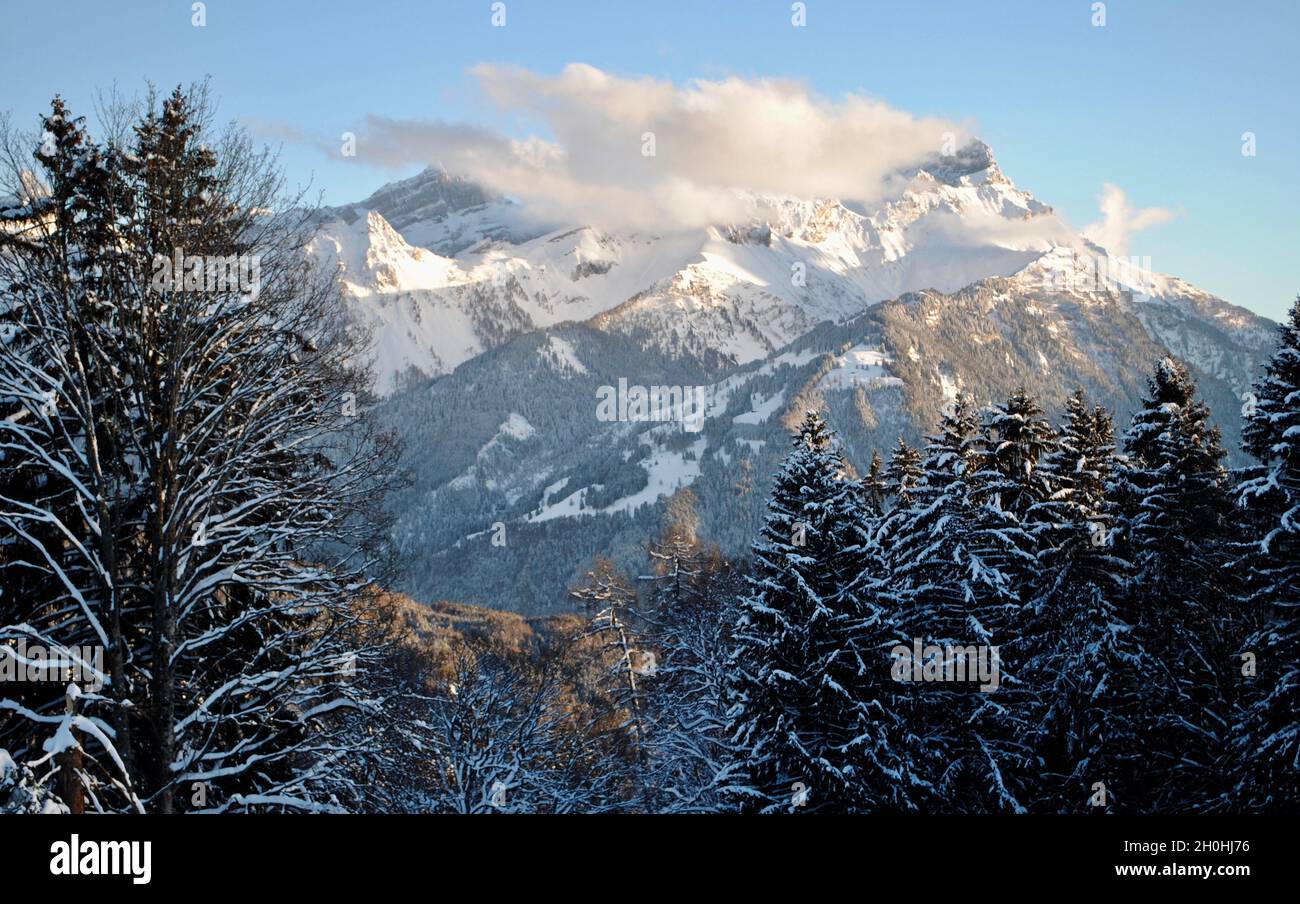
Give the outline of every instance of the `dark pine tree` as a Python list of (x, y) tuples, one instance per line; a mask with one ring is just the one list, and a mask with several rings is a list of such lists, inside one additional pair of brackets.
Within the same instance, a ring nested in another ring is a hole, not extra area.
[(1115, 510), (1105, 490), (1116, 465), (1113, 428), (1108, 410), (1089, 407), (1081, 389), (1070, 398), (1056, 448), (1043, 457), (1040, 468), (1051, 494), (1028, 510), (1028, 520), (1037, 540), (1039, 573), (1027, 613), (1023, 674), (1032, 691), (1030, 739), (1041, 772), (1032, 809), (1045, 812), (1108, 812), (1133, 809), (1143, 765), (1145, 744), (1140, 725), (1142, 678), (1149, 668), (1132, 626), (1118, 614), (1131, 569), (1111, 543)]
[(873, 450), (871, 459), (867, 473), (861, 480), (861, 495), (867, 515), (872, 518), (878, 518), (883, 514), (889, 495), (884, 469), (884, 464), (878, 451)]
[(881, 702), (869, 688), (887, 676), (887, 662), (879, 650), (864, 653), (857, 642), (865, 616), (854, 599), (844, 593), (851, 577), (862, 509), (857, 482), (846, 478), (844, 465), (822, 416), (809, 411), (793, 441), (793, 449), (775, 479), (766, 520), (754, 549), (753, 572), (734, 627), (735, 646), (730, 659), (730, 733), (738, 757), (724, 793), (734, 807), (745, 812), (857, 812), (895, 807), (901, 775), (897, 753), (887, 741)]
[(1135, 627), (1136, 641), (1149, 656), (1142, 728), (1147, 745), (1146, 768), (1134, 806), (1151, 811), (1200, 810), (1218, 793), (1233, 690), (1239, 614), (1229, 565), (1235, 524), (1218, 428), (1209, 425), (1210, 409), (1197, 399), (1195, 384), (1184, 364), (1165, 357), (1148, 381), (1149, 393), (1124, 435), (1127, 463), (1115, 473), (1114, 494), (1123, 511), (1115, 538), (1122, 556), (1133, 563), (1133, 578), (1119, 612), (1120, 620)]
[(1041, 459), (1054, 451), (1057, 440), (1055, 432), (1044, 416), (1043, 411), (1035, 398), (1022, 388), (1012, 393), (1004, 404), (994, 406), (988, 410), (982, 420), (980, 466), (978, 497), (990, 501), (1022, 522), (1030, 508), (1046, 499), (1049, 493), (1048, 483), (1040, 468)]
[(908, 444), (900, 436), (897, 446), (891, 453), (885, 476), (885, 485), (889, 499), (893, 506), (904, 507), (910, 503), (912, 489), (921, 479), (923, 475), (921, 455), (919, 451)]
[(1241, 503), (1258, 527), (1245, 559), (1250, 582), (1246, 603), (1251, 620), (1263, 623), (1246, 641), (1241, 652), (1244, 659), (1253, 657), (1254, 677), (1248, 680), (1243, 712), (1233, 742), (1232, 772), (1238, 781), (1229, 800), (1234, 807), (1293, 813), (1300, 811), (1300, 617), (1300, 297), (1280, 330), (1280, 345), (1255, 388), (1255, 399), (1248, 400), (1243, 438), (1246, 449), (1265, 466), (1263, 474), (1241, 485)]
[[(880, 537), (888, 558), (891, 587), (901, 596), (899, 618), (906, 638), (956, 652), (985, 647), (986, 662), (1017, 633), (1020, 602), (1012, 577), (1023, 542), (1013, 535), (1020, 529), (1005, 511), (976, 502), (971, 484), (980, 462), (978, 422), (969, 402), (960, 394), (927, 444), (923, 479), (911, 489), (909, 504), (896, 506), (881, 526)], [(1018, 725), (1021, 709), (1010, 698), (1017, 679), (1001, 668), (999, 688), (986, 693), (970, 676), (969, 653), (944, 656), (941, 667), (963, 665), (969, 680), (899, 684), (907, 720), (914, 725), (925, 757), (917, 764), (936, 795), (927, 806), (956, 812), (1023, 811), (1014, 777), (1028, 772), (1027, 753)]]

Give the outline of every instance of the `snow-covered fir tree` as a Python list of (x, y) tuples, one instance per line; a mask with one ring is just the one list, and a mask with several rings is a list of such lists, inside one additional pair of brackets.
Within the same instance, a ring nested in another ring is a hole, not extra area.
[(890, 715), (875, 690), (888, 682), (888, 653), (874, 644), (863, 646), (863, 624), (881, 616), (845, 591), (853, 576), (858, 523), (864, 513), (857, 482), (848, 479), (831, 433), (820, 414), (809, 411), (793, 439), (793, 449), (775, 479), (764, 525), (756, 545), (749, 592), (741, 599), (734, 629), (735, 648), (730, 658), (730, 734), (738, 756), (725, 797), (741, 812), (855, 812), (897, 808), (904, 775), (900, 754), (889, 738)]
[(1039, 469), (1051, 494), (1028, 509), (1027, 520), (1037, 540), (1037, 572), (1025, 622), (1023, 679), (1032, 690), (1030, 740), (1041, 776), (1030, 808), (1047, 812), (1097, 812), (1132, 811), (1138, 802), (1145, 742), (1140, 721), (1144, 675), (1151, 669), (1131, 625), (1119, 616), (1132, 568), (1117, 553), (1112, 538), (1115, 508), (1105, 492), (1116, 465), (1112, 420), (1107, 409), (1089, 406), (1082, 389), (1069, 398), (1057, 445), (1043, 457)]
[(1296, 778), (1300, 771), (1300, 302), (1297, 298), (1280, 330), (1280, 345), (1246, 403), (1243, 436), (1245, 448), (1262, 464), (1264, 472), (1240, 486), (1240, 500), (1254, 528), (1244, 560), (1248, 573), (1247, 618), (1262, 624), (1243, 642), (1237, 667), (1245, 690), (1230, 762), (1235, 782), (1227, 801), (1234, 807), (1293, 813), (1300, 811), (1300, 790)]
[(867, 515), (871, 518), (878, 518), (884, 513), (890, 494), (887, 483), (884, 463), (878, 451), (873, 449), (868, 469), (861, 481), (861, 494)]
[(1196, 386), (1185, 365), (1171, 358), (1163, 358), (1148, 381), (1148, 394), (1124, 435), (1125, 464), (1116, 470), (1112, 494), (1122, 510), (1114, 538), (1121, 556), (1132, 563), (1133, 574), (1118, 617), (1134, 627), (1136, 644), (1144, 650), (1152, 670), (1147, 674), (1142, 721), (1146, 767), (1140, 783), (1138, 807), (1162, 812), (1201, 809), (1220, 785), (1235, 677), (1240, 611), (1230, 563), (1230, 542), (1237, 531), (1218, 429), (1210, 424), (1208, 407), (1196, 397)]
[[(1023, 707), (1016, 706), (1017, 678), (1001, 666), (1001, 648), (1019, 637), (1020, 591), (1013, 577), (1024, 568), (1023, 530), (1007, 512), (976, 501), (972, 484), (980, 465), (979, 423), (972, 404), (960, 393), (945, 413), (938, 430), (927, 443), (922, 480), (913, 488), (909, 505), (895, 507), (879, 530), (888, 557), (890, 584), (899, 595), (899, 619), (905, 636), (927, 646), (939, 646), (944, 655), (930, 658), (931, 669), (966, 672), (968, 681), (903, 681), (907, 719), (915, 725), (926, 761), (919, 765), (936, 795), (924, 805), (960, 812), (1023, 811), (1013, 779), (1028, 772), (1028, 751), (1023, 738)], [(998, 688), (980, 691), (981, 681), (969, 680), (977, 665), (967, 650), (983, 647), (989, 670), (995, 654), (999, 657)]]
[(920, 481), (923, 475), (921, 452), (907, 443), (903, 438), (899, 437), (895, 449), (891, 452), (885, 475), (885, 485), (890, 503), (895, 506), (905, 506), (910, 504), (912, 488)]
[(1037, 400), (1022, 388), (1013, 392), (1005, 403), (991, 406), (981, 419), (979, 472), (976, 476), (979, 498), (990, 501), (1019, 520), (1023, 520), (1031, 507), (1043, 501), (1050, 492), (1046, 478), (1039, 468), (1042, 458), (1054, 450), (1057, 439)]

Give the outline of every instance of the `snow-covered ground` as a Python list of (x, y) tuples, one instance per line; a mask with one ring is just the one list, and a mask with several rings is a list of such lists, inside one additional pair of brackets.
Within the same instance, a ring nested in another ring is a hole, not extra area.
[(886, 367), (890, 360), (884, 349), (858, 345), (841, 355), (834, 357), (834, 367), (824, 375), (820, 383), (821, 388), (836, 389), (848, 389), (902, 382), (898, 378), (888, 375)]

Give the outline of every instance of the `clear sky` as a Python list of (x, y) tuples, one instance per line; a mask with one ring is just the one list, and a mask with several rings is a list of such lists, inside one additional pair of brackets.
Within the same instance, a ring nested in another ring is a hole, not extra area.
[[(317, 0), (208, 0), (205, 27), (193, 27), (190, 1), (0, 0), (6, 58), (0, 78), (0, 105), (21, 124), (32, 123), (57, 91), (78, 110), (92, 114), (96, 94), (114, 86), (133, 94), (149, 80), (164, 88), (208, 76), (224, 117), (285, 125), (323, 136), (358, 129), (366, 114), (483, 124), (523, 138), (537, 125), (504, 117), (485, 104), (465, 70), (479, 63), (514, 64), (549, 76), (576, 61), (624, 76), (665, 79), (794, 76), (831, 101), (860, 91), (914, 114), (972, 122), (1009, 176), (1080, 227), (1096, 219), (1103, 183), (1120, 186), (1136, 206), (1173, 209), (1175, 219), (1135, 235), (1130, 253), (1150, 257), (1152, 266), (1277, 319), (1300, 290), (1300, 65), (1300, 3), (1295, 0), (1108, 0), (1105, 27), (1093, 27), (1093, 0), (806, 0), (807, 27), (792, 28), (789, 0), (558, 2), (554, 0), (506, 0), (506, 28), (491, 26), (491, 0)], [(400, 174), (356, 158), (329, 157), (305, 145), (285, 144), (282, 161), (293, 180), (312, 180), (330, 203), (356, 200)], [(1241, 135), (1255, 133), (1257, 156), (1243, 156)]]

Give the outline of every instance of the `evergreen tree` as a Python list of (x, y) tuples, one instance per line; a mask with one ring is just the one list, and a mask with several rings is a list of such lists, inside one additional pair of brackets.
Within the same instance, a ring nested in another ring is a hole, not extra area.
[(887, 485), (883, 461), (878, 451), (873, 449), (867, 474), (862, 478), (860, 491), (867, 516), (874, 519), (883, 515), (890, 493)]
[(889, 498), (895, 507), (905, 507), (910, 503), (912, 490), (923, 476), (921, 456), (920, 452), (905, 442), (900, 436), (896, 447), (891, 453), (889, 462), (885, 475), (885, 487)]
[(904, 776), (897, 751), (889, 742), (886, 711), (872, 686), (882, 683), (888, 667), (883, 651), (860, 646), (861, 624), (879, 614), (866, 612), (843, 592), (853, 574), (855, 535), (863, 510), (855, 481), (845, 479), (844, 466), (821, 415), (809, 411), (793, 441), (794, 448), (775, 479), (767, 517), (754, 551), (754, 572), (734, 626), (735, 648), (730, 658), (730, 732), (738, 757), (725, 793), (741, 811), (853, 812), (895, 807)]
[(1042, 771), (1032, 808), (1049, 812), (1088, 812), (1131, 811), (1138, 801), (1145, 746), (1140, 720), (1143, 675), (1150, 669), (1132, 628), (1118, 613), (1132, 569), (1115, 551), (1111, 531), (1116, 511), (1104, 492), (1116, 465), (1112, 421), (1105, 408), (1090, 408), (1081, 389), (1069, 399), (1057, 446), (1045, 455), (1039, 469), (1051, 492), (1026, 514), (1038, 541), (1038, 575), (1027, 617), (1023, 677), (1032, 690), (1031, 745)]
[(1012, 393), (1005, 403), (989, 409), (982, 420), (980, 442), (979, 498), (994, 501), (997, 506), (1022, 522), (1031, 507), (1043, 501), (1051, 491), (1040, 467), (1041, 459), (1054, 451), (1057, 440), (1055, 432), (1045, 418), (1037, 400), (1022, 388)]
[[(1009, 698), (1017, 680), (1001, 666), (1000, 648), (1017, 636), (1020, 602), (1011, 575), (1025, 544), (1012, 537), (1018, 528), (1007, 513), (974, 501), (971, 484), (980, 461), (978, 423), (969, 401), (959, 394), (926, 446), (923, 480), (913, 488), (909, 505), (893, 509), (879, 531), (887, 551), (891, 584), (900, 595), (900, 620), (905, 638), (945, 651), (940, 656), (926, 655), (931, 670), (967, 673), (964, 681), (910, 681), (902, 669), (908, 720), (914, 722), (928, 761), (922, 766), (936, 797), (929, 805), (960, 812), (1023, 811), (1011, 778), (1027, 772), (1027, 749), (1021, 739), (1020, 710)], [(999, 656), (999, 688), (986, 692), (971, 678), (979, 648), (983, 648), (987, 668)]]
[(1116, 472), (1113, 493), (1123, 512), (1115, 538), (1122, 556), (1133, 564), (1133, 578), (1119, 612), (1120, 620), (1135, 627), (1137, 645), (1144, 649), (1151, 667), (1142, 726), (1147, 745), (1147, 770), (1141, 781), (1145, 809), (1161, 811), (1202, 809), (1218, 787), (1228, 723), (1239, 621), (1229, 564), (1229, 545), (1235, 529), (1218, 428), (1210, 426), (1208, 407), (1196, 398), (1196, 387), (1185, 365), (1165, 357), (1148, 381), (1149, 393), (1124, 435), (1127, 463)]
[[(1243, 437), (1245, 448), (1264, 465), (1264, 473), (1240, 486), (1240, 500), (1258, 526), (1245, 559), (1250, 584), (1246, 604), (1251, 621), (1263, 622), (1244, 643), (1241, 652), (1245, 659), (1253, 658), (1254, 676), (1245, 679), (1249, 690), (1233, 743), (1233, 775), (1239, 779), (1230, 799), (1234, 806), (1291, 813), (1300, 812), (1300, 790), (1295, 777), (1300, 773), (1300, 297), (1280, 329), (1280, 345), (1255, 387), (1255, 399), (1248, 399)], [(1242, 672), (1252, 671), (1243, 663)]]

